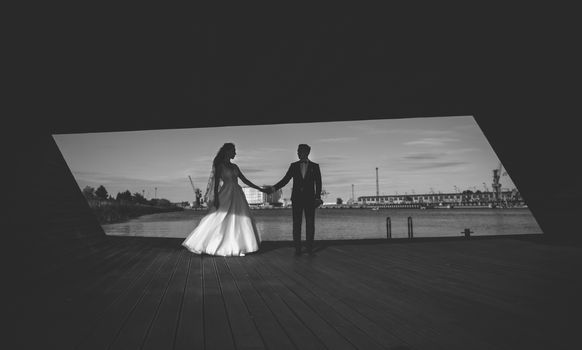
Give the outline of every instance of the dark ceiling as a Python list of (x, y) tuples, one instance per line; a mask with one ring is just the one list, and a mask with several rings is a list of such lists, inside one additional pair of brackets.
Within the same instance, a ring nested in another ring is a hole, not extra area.
[(91, 26), (84, 23), (81, 31), (67, 30), (60, 43), (65, 49), (56, 53), (61, 62), (49, 75), (57, 85), (56, 100), (50, 101), (57, 113), (52, 113), (47, 128), (54, 133), (170, 128), (230, 124), (275, 123), (293, 121), (337, 120), (436, 115), (471, 114), (477, 95), (473, 91), (482, 74), (495, 74), (493, 63), (475, 69), (474, 45), (431, 35), (430, 31), (420, 30), (413, 34), (410, 29), (367, 22), (360, 18), (335, 19), (325, 23), (318, 19), (300, 22), (273, 17), (256, 22), (222, 17), (204, 22), (145, 21), (120, 19), (116, 22), (95, 23)]

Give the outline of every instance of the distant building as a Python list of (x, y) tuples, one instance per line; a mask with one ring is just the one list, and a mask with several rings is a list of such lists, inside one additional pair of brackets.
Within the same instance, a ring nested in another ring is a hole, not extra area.
[[(495, 201), (495, 196), (493, 192), (473, 192), (469, 193), (442, 193), (399, 195), (364, 196), (358, 197), (358, 203), (364, 205), (404, 204), (420, 204), (459, 203), (490, 203)], [(514, 191), (502, 191), (500, 195), (500, 201), (522, 201), (522, 198)]]
[(267, 201), (267, 195), (264, 193), (256, 189), (249, 187), (242, 187), (243, 191), (247, 201), (250, 205), (262, 205), (266, 203)]

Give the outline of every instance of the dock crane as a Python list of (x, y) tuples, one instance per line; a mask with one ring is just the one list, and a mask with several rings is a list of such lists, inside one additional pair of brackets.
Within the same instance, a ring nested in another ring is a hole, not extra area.
[(200, 202), (201, 194), (200, 190), (195, 187), (191, 178), (189, 174), (188, 177), (195, 195), (195, 206), (199, 207), (201, 203)]
[(500, 201), (501, 197), (501, 185), (499, 181), (502, 174), (502, 164), (500, 161), (496, 169), (493, 169), (493, 181), (492, 185), (494, 197), (494, 199), (496, 202)]

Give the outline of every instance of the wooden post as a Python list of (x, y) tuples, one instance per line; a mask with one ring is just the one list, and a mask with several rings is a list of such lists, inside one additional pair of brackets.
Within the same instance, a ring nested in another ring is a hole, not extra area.
[(387, 239), (391, 239), (392, 238), (391, 225), (391, 219), (390, 217), (386, 217), (386, 223), (387, 235)]
[(411, 239), (413, 238), (413, 226), (412, 217), (409, 216), (408, 219), (408, 238)]

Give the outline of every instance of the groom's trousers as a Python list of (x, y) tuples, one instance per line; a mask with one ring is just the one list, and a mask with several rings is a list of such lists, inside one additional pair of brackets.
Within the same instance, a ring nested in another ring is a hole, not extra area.
[(295, 249), (300, 251), (301, 247), (301, 229), (302, 227), (303, 215), (305, 216), (306, 228), (306, 247), (308, 251), (312, 250), (314, 241), (315, 223), (315, 204), (313, 199), (308, 200), (297, 200), (292, 202), (293, 224), (293, 237)]

